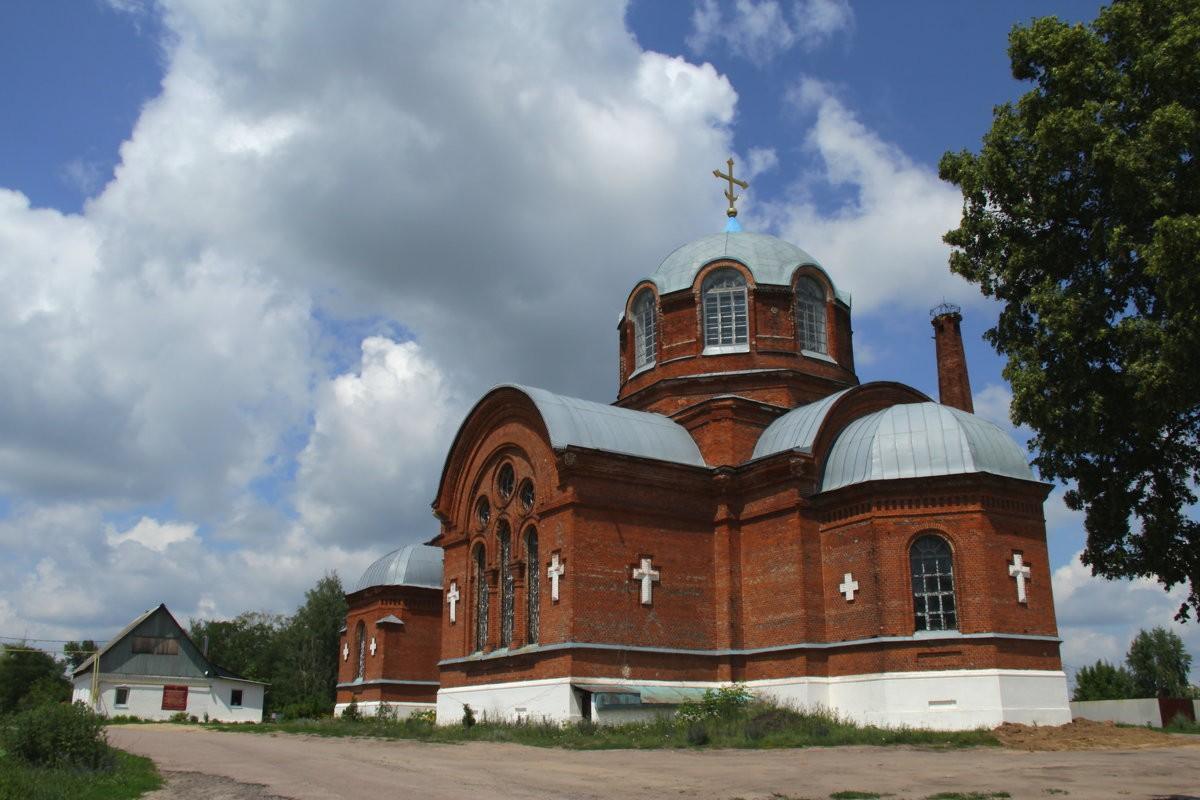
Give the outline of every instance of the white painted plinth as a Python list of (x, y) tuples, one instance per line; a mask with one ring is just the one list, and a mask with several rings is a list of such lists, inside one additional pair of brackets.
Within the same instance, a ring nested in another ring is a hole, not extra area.
[[(1071, 722), (1065, 673), (1058, 671), (992, 669), (888, 673), (827, 678), (808, 677), (755, 681), (746, 684), (755, 694), (797, 708), (825, 708), (855, 723), (889, 727), (914, 727), (943, 730), (991, 728), (1006, 722), (1043, 725), (1061, 725)], [(477, 719), (570, 722), (583, 718), (579, 692), (572, 688), (571, 678), (550, 679), (440, 689), (437, 700), (437, 723), (443, 726), (461, 722), (464, 704), (470, 704)], [(673, 711), (671, 706), (620, 707), (594, 710), (593, 719), (600, 724), (649, 719)], [(591, 685), (717, 688), (723, 684), (715, 682), (629, 681), (609, 678), (587, 678), (576, 681)]]
[[(382, 704), (387, 706), (389, 715), (398, 720), (403, 720), (415, 713), (434, 710), (437, 706), (433, 703), (389, 701), (383, 701)], [(359, 714), (363, 717), (373, 717), (379, 714), (380, 701), (364, 701), (357, 704)], [(337, 703), (334, 709), (334, 716), (340, 718), (350, 703)]]

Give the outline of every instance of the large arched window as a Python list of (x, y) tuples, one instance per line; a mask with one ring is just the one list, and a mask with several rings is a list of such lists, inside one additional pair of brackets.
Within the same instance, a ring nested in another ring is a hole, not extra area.
[(713, 272), (703, 281), (702, 288), (705, 348), (724, 347), (736, 347), (748, 344), (747, 288), (745, 279), (741, 273), (733, 269), (721, 269)]
[(824, 354), (828, 353), (826, 326), (826, 309), (825, 294), (818, 282), (812, 278), (802, 277), (797, 281), (795, 293), (796, 303), (796, 324), (799, 342), (801, 349)]
[(647, 288), (639, 294), (633, 305), (635, 368), (640, 368), (654, 363), (656, 359), (657, 335), (657, 314), (654, 293)]
[(954, 584), (952, 552), (948, 542), (940, 536), (926, 534), (915, 540), (910, 549), (910, 560), (916, 631), (958, 629)]
[(527, 574), (528, 575), (526, 599), (527, 607), (527, 642), (532, 644), (539, 642), (540, 588), (540, 581), (541, 573), (538, 546), (538, 534), (536, 528), (530, 527), (525, 533)]
[(364, 622), (360, 620), (356, 627), (356, 634), (357, 660), (355, 676), (355, 680), (362, 680), (365, 674), (366, 654), (366, 639), (365, 626)]
[(499, 547), (499, 576), (501, 595), (501, 618), (500, 647), (509, 647), (512, 642), (514, 623), (514, 577), (510, 568), (511, 552), (511, 530), (509, 524), (502, 519), (497, 525), (497, 536)]
[(482, 651), (486, 648), (488, 635), (488, 589), (486, 577), (486, 557), (484, 548), (481, 544), (476, 547), (473, 558), (474, 604), (474, 617), (475, 651)]

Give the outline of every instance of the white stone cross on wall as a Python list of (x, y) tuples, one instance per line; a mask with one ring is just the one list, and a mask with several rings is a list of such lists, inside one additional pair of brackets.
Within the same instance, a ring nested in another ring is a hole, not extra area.
[(551, 562), (547, 570), (547, 574), (551, 584), (551, 600), (557, 602), (559, 599), (559, 581), (565, 573), (565, 566), (560, 559), (559, 552), (554, 552), (551, 557)]
[(1017, 591), (1017, 598), (1019, 603), (1027, 603), (1026, 581), (1029, 579), (1031, 572), (1030, 568), (1023, 564), (1023, 557), (1021, 553), (1013, 552), (1013, 563), (1009, 565), (1008, 571), (1010, 576), (1016, 577)]
[(660, 580), (660, 573), (652, 567), (652, 558), (642, 557), (640, 561), (640, 566), (632, 569), (632, 579), (640, 581), (640, 599), (642, 605), (652, 605), (652, 584)]
[(853, 601), (855, 593), (859, 588), (859, 583), (853, 579), (852, 573), (844, 573), (844, 579), (842, 584), (838, 588), (839, 592), (843, 593), (847, 601)]
[(451, 623), (456, 623), (456, 607), (459, 600), (460, 596), (456, 580), (452, 580), (450, 584), (450, 588), (447, 594), (447, 602), (449, 605), (449, 619)]
[(342, 653), (343, 657), (343, 661), (348, 660), (349, 650), (348, 642), (343, 645), (343, 651)]
[(370, 651), (372, 658), (376, 653), (377, 647), (376, 640), (373, 635), (370, 642)]

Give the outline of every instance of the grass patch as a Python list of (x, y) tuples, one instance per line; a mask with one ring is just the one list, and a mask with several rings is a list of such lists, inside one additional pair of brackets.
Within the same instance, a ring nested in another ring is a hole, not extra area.
[(890, 796), (875, 792), (854, 790), (845, 790), (836, 792), (830, 795), (831, 800), (880, 800), (881, 797)]
[(995, 737), (987, 730), (944, 732), (902, 728), (892, 729), (856, 725), (824, 712), (799, 711), (755, 701), (726, 715), (699, 719), (661, 717), (652, 721), (609, 726), (587, 722), (563, 725), (548, 722), (498, 723), (482, 719), (468, 727), (460, 725), (436, 726), (426, 720), (394, 720), (371, 717), (354, 720), (335, 718), (284, 721), (252, 725), (212, 723), (205, 727), (221, 730), (266, 733), (282, 732), (337, 737), (353, 736), (449, 743), (478, 741), (515, 743), (533, 746), (586, 750), (603, 749), (720, 748), (783, 748), (850, 745), (910, 745), (945, 748), (999, 745)]
[(1003, 800), (1012, 796), (1007, 792), (1002, 791), (1000, 792), (945, 792), (927, 796), (926, 800)]
[(115, 763), (111, 771), (87, 771), (59, 768), (33, 767), (0, 752), (0, 800), (131, 800), (162, 786), (162, 780), (150, 759), (133, 755), (114, 749)]
[(1200, 734), (1200, 723), (1188, 719), (1181, 714), (1175, 717), (1169, 724), (1164, 727), (1165, 731), (1171, 733)]

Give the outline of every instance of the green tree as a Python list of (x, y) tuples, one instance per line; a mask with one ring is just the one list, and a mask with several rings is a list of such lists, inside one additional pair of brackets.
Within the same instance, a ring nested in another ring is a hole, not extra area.
[(1068, 482), (1067, 505), (1086, 512), (1087, 543), (1082, 559), (1104, 577), (1155, 576), (1167, 589), (1182, 583), (1190, 590), (1177, 618), (1200, 609), (1200, 523), (1193, 517), (1200, 467), (1200, 269), (1200, 0), (1117, 0), (1088, 25), (1070, 25), (1050, 16), (1011, 30), (1009, 52), (1014, 78), (1035, 84), (1018, 102), (999, 105), (979, 153), (946, 153), (941, 160), (940, 175), (961, 188), (964, 199), (962, 222), (944, 238), (953, 247), (950, 268), (1004, 303), (998, 322), (985, 336), (1007, 362), (1003, 373), (1013, 388), (1012, 418), (1036, 431), (1031, 444), (1042, 477)]
[(262, 612), (245, 612), (230, 620), (190, 620), (189, 636), (202, 649), (207, 641), (207, 655), (211, 661), (248, 679), (268, 682), (272, 682), (280, 657), (280, 635), (285, 625), (286, 617)]
[(342, 584), (336, 574), (327, 574), (305, 595), (305, 602), (290, 619), (280, 638), (280, 664), (274, 680), (273, 707), (302, 706), (316, 712), (326, 713), (332, 710), (336, 693), (339, 632), (344, 623), (348, 608)]
[(32, 699), (49, 701), (69, 698), (70, 685), (63, 674), (64, 666), (48, 653), (22, 645), (0, 646), (0, 716), (13, 712), (19, 708), (28, 706)]
[(95, 641), (88, 639), (77, 641), (70, 641), (65, 644), (63, 648), (63, 653), (66, 661), (70, 669), (74, 669), (78, 667), (99, 649)]
[(1188, 680), (1192, 659), (1185, 649), (1182, 639), (1175, 633), (1162, 627), (1156, 627), (1150, 631), (1141, 630), (1132, 642), (1127, 655), (1126, 661), (1132, 675), (1136, 696), (1143, 697), (1187, 697), (1190, 689)]
[(1073, 701), (1103, 700), (1128, 699), (1136, 696), (1133, 677), (1128, 670), (1120, 666), (1114, 666), (1102, 660), (1098, 660), (1093, 666), (1086, 666), (1077, 671), (1075, 679), (1076, 683), (1072, 698)]

